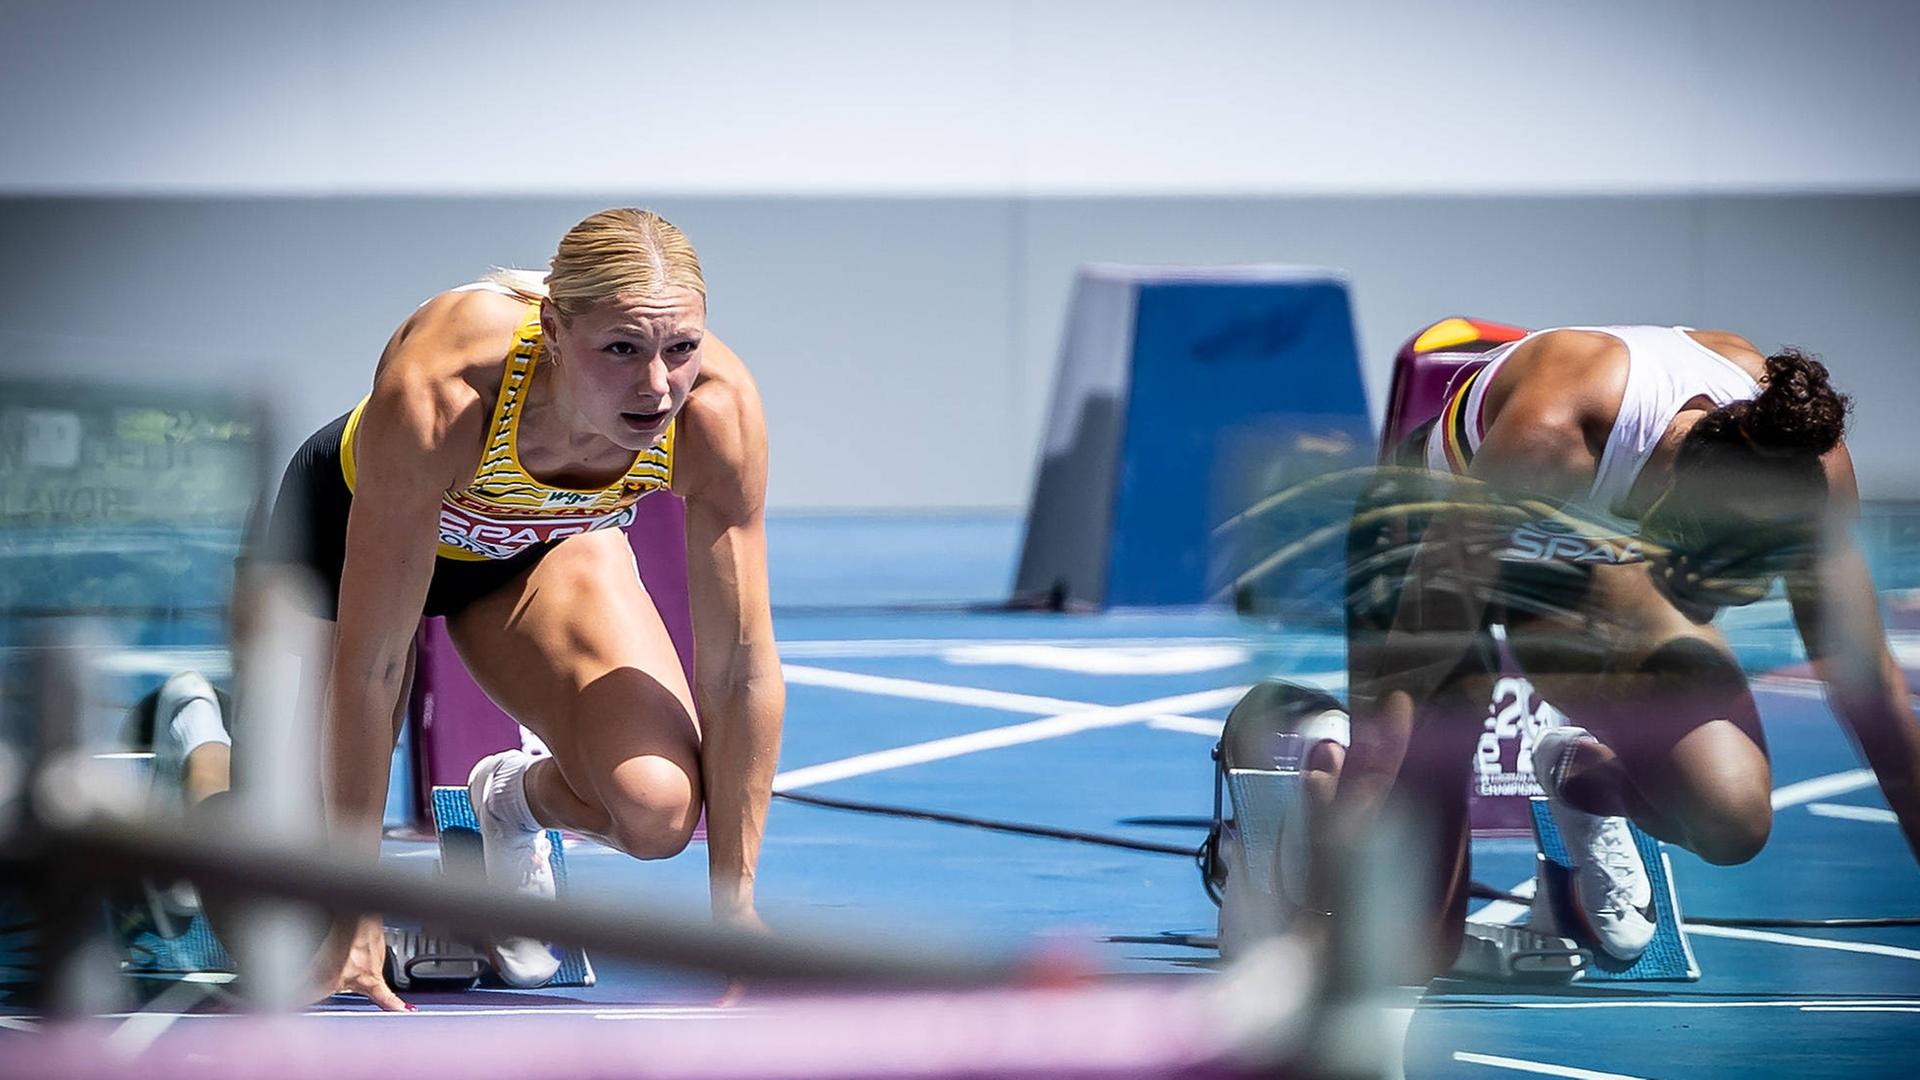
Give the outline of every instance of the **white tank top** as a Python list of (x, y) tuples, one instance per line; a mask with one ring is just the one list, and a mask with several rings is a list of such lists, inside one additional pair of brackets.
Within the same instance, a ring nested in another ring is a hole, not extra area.
[[(1667, 429), (1684, 405), (1695, 397), (1705, 397), (1716, 407), (1758, 396), (1760, 386), (1744, 369), (1693, 339), (1684, 327), (1634, 325), (1553, 328), (1602, 332), (1621, 340), (1628, 350), (1628, 375), (1619, 411), (1604, 448), (1593, 483), (1584, 501), (1591, 508), (1609, 515), (1625, 499)], [(1496, 349), (1473, 383), (1462, 406), (1468, 419), (1464, 426), (1469, 455), (1477, 452), (1486, 430), (1482, 412), (1486, 389), (1502, 364), (1520, 345), (1552, 330), (1542, 330)], [(1451, 471), (1442, 425), (1437, 424), (1427, 440), (1426, 457), (1429, 468)]]

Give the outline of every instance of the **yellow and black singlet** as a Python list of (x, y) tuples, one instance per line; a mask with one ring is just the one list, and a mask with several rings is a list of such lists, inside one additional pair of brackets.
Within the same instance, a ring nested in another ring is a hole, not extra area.
[[(517, 446), (518, 425), (543, 352), (539, 304), (533, 303), (517, 329), (505, 359), (505, 369), (478, 468), (470, 485), (444, 493), (440, 509), (438, 556), (461, 561), (505, 560), (540, 544), (599, 529), (624, 526), (634, 519), (634, 506), (643, 495), (671, 486), (677, 417), (652, 447), (638, 452), (623, 476), (607, 487), (591, 489), (561, 488), (536, 479), (520, 464)], [(363, 398), (347, 417), (340, 448), (340, 468), (349, 491), (356, 484), (354, 437), (367, 400)]]

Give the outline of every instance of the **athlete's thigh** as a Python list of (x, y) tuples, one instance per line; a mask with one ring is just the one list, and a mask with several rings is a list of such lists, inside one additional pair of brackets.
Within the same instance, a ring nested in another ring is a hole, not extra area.
[(1772, 781), (1765, 743), (1750, 687), (1723, 634), (1716, 627), (1691, 620), (1662, 596), (1642, 567), (1603, 567), (1597, 574), (1584, 629), (1566, 624), (1509, 628), (1509, 639), (1535, 689), (1578, 724), (1591, 730), (1619, 755), (1640, 791), (1655, 804), (1689, 817), (1751, 814), (1765, 802)]
[(525, 574), (447, 619), (450, 635), (477, 682), (506, 711), (548, 743), (570, 784), (583, 796), (604, 791), (609, 772), (628, 760), (645, 756), (673, 764), (697, 786), (699, 740), (692, 694), (673, 644), (653, 602), (640, 581), (624, 534), (612, 529), (577, 536), (560, 543)]

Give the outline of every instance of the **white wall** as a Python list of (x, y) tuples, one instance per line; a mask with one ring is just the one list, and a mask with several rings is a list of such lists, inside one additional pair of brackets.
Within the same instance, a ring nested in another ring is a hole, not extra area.
[(1345, 0), (1188, 0), (835, 0), (831, 2), (643, 3), (630, 0), (523, 0), (271, 2), (243, 0), (13, 0), (0, 6), (0, 192), (545, 194), (614, 191), (666, 194), (1163, 194), (1704, 192), (1911, 189), (1919, 185), (1920, 12), (1910, 0)]

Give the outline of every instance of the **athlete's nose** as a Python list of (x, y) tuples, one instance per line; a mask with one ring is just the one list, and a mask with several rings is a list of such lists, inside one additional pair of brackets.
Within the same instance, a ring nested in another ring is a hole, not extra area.
[(667, 376), (667, 365), (663, 356), (657, 353), (646, 366), (645, 393), (653, 399), (664, 405), (670, 395), (670, 386)]

